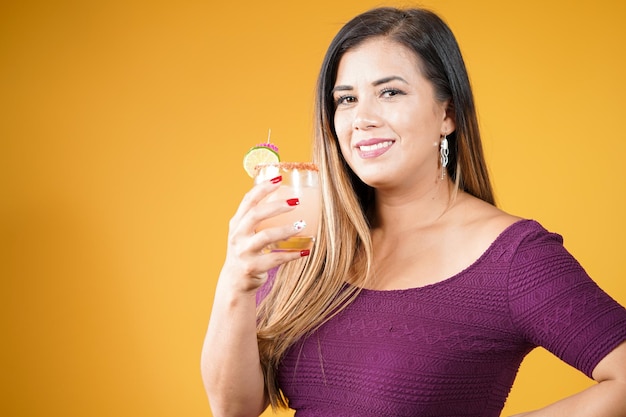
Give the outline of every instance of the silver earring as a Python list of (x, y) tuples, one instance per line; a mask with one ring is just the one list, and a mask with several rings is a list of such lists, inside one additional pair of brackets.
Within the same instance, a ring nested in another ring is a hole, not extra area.
[(446, 174), (446, 168), (448, 164), (449, 160), (449, 150), (447, 136), (445, 133), (440, 143), (440, 152), (441, 174), (441, 179), (443, 180)]

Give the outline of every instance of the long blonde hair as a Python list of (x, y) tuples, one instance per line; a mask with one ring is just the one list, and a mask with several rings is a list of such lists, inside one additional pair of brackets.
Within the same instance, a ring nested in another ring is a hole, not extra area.
[(280, 361), (291, 346), (300, 339), (305, 337), (347, 306), (358, 294), (359, 288), (367, 287), (372, 261), (372, 245), (370, 237), (370, 215), (374, 202), (375, 194), (373, 189), (362, 182), (348, 166), (340, 151), (334, 127), (335, 106), (331, 93), (336, 77), (339, 61), (345, 52), (372, 37), (386, 36), (412, 49), (420, 59), (424, 75), (433, 83), (437, 99), (450, 102), (454, 111), (456, 129), (448, 138), (450, 145), (450, 164), (448, 174), (458, 188), (492, 204), (494, 200), (484, 159), (471, 87), (460, 51), (453, 34), (444, 22), (432, 12), (420, 9), (377, 8), (359, 15), (346, 24), (333, 39), (324, 59), (318, 80), (315, 116), (316, 126), (312, 159), (318, 164), (323, 200), (323, 207), (317, 241), (310, 257), (284, 265), (278, 271), (270, 291), (259, 305), (257, 315), (258, 343), (268, 397), (273, 408), (287, 406), (287, 400), (282, 394), (277, 377)]

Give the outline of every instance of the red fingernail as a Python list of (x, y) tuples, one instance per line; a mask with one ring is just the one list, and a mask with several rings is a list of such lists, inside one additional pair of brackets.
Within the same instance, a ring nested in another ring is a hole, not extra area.
[(287, 204), (290, 206), (295, 206), (300, 204), (298, 203), (300, 203), (298, 198), (287, 199)]
[(304, 249), (306, 250), (301, 250), (300, 253), (301, 257), (309, 256), (310, 254), (310, 250), (308, 249)]
[(276, 177), (271, 179), (270, 181), (272, 184), (276, 184), (282, 181), (282, 176), (278, 176)]

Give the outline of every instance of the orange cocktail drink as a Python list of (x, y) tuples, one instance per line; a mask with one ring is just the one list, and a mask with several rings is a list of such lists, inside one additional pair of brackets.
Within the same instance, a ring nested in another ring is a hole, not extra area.
[(300, 251), (312, 248), (317, 234), (321, 210), (321, 194), (319, 184), (318, 168), (315, 164), (307, 162), (277, 162), (279, 163), (261, 164), (256, 167), (255, 183), (266, 181), (282, 175), (280, 188), (267, 197), (268, 201), (285, 200), (297, 198), (299, 203), (294, 210), (276, 216), (261, 222), (257, 227), (257, 231), (267, 228), (288, 225), (292, 225), (296, 230), (300, 230), (296, 235), (284, 241), (279, 241), (266, 249), (273, 251)]

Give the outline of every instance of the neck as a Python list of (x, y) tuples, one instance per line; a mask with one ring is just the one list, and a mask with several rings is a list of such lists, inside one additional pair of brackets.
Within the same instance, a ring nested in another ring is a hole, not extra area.
[(442, 180), (438, 178), (432, 183), (422, 188), (402, 191), (394, 190), (376, 190), (375, 206), (373, 222), (373, 228), (389, 232), (428, 227), (436, 223), (453, 205), (455, 198), (454, 184), (447, 177)]

